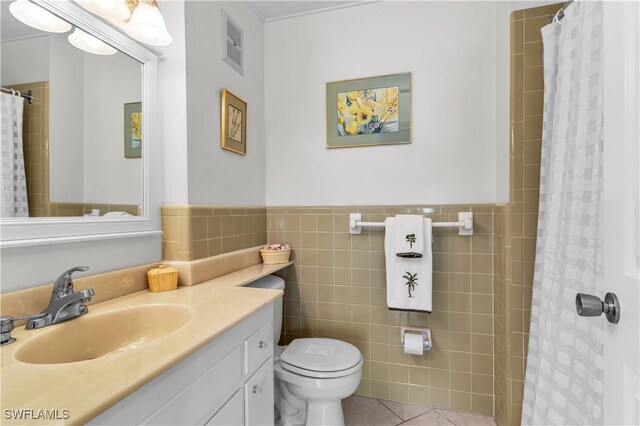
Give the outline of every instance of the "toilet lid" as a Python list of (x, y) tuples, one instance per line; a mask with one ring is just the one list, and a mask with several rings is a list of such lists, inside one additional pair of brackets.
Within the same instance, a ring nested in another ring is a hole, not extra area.
[(336, 372), (342, 372), (357, 366), (362, 360), (361, 354), (357, 348), (349, 343), (333, 339), (317, 338), (303, 338), (292, 341), (282, 353), (280, 359), (283, 364), (283, 368), (291, 370), (288, 366), (296, 367), (311, 372), (319, 372), (323, 373)]

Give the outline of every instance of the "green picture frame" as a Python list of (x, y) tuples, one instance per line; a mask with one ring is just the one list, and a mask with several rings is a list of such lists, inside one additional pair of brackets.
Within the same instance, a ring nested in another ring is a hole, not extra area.
[(124, 154), (125, 158), (142, 158), (142, 144), (143, 140), (142, 129), (142, 102), (136, 102), (134, 103), (126, 103), (124, 106)]
[(411, 144), (411, 73), (402, 73), (349, 80), (330, 82), (326, 83), (326, 120), (327, 142), (326, 149), (399, 144)]

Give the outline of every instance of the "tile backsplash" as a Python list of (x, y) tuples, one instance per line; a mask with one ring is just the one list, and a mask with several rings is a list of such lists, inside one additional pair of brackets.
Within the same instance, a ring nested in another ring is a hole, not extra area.
[[(362, 382), (356, 393), (360, 395), (493, 415), (494, 404), (493, 353), (493, 305), (494, 205), (448, 205), (443, 206), (317, 207), (268, 207), (267, 212), (268, 242), (289, 242), (294, 248), (294, 265), (283, 272), (286, 282), (282, 344), (299, 337), (329, 337), (351, 342), (360, 349), (365, 359)], [(361, 235), (348, 234), (348, 218), (350, 212), (361, 212), (364, 221), (383, 221), (386, 216), (402, 213), (414, 213), (425, 207), (431, 207), (436, 211), (428, 216), (435, 221), (457, 221), (457, 211), (474, 211), (474, 236), (468, 237), (458, 236), (457, 229), (435, 228), (433, 246), (433, 314), (389, 311), (386, 305), (385, 261), (383, 248), (384, 230), (379, 228), (364, 228)], [(423, 356), (406, 355), (400, 345), (400, 326), (431, 327), (433, 336), (433, 349)]]
[(266, 244), (267, 237), (266, 226), (266, 207), (229, 207), (205, 205), (163, 205), (161, 209), (163, 234), (163, 260), (180, 260), (184, 261), (195, 260)]

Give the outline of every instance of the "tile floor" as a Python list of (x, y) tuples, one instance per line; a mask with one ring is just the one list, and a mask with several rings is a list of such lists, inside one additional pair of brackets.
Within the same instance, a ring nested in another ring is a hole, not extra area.
[(397, 425), (418, 426), (495, 426), (496, 424), (492, 417), (471, 413), (447, 410), (425, 406), (421, 406), (358, 396), (352, 396), (342, 401), (345, 420), (345, 426), (393, 426)]

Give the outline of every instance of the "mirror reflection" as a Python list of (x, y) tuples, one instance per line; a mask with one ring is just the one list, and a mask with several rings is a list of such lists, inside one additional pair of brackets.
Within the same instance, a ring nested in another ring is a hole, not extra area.
[(114, 217), (142, 214), (143, 165), (142, 160), (142, 66), (139, 62), (26, 0), (0, 1), (1, 37), (1, 62), (0, 80), (1, 92), (2, 218), (79, 216)]

